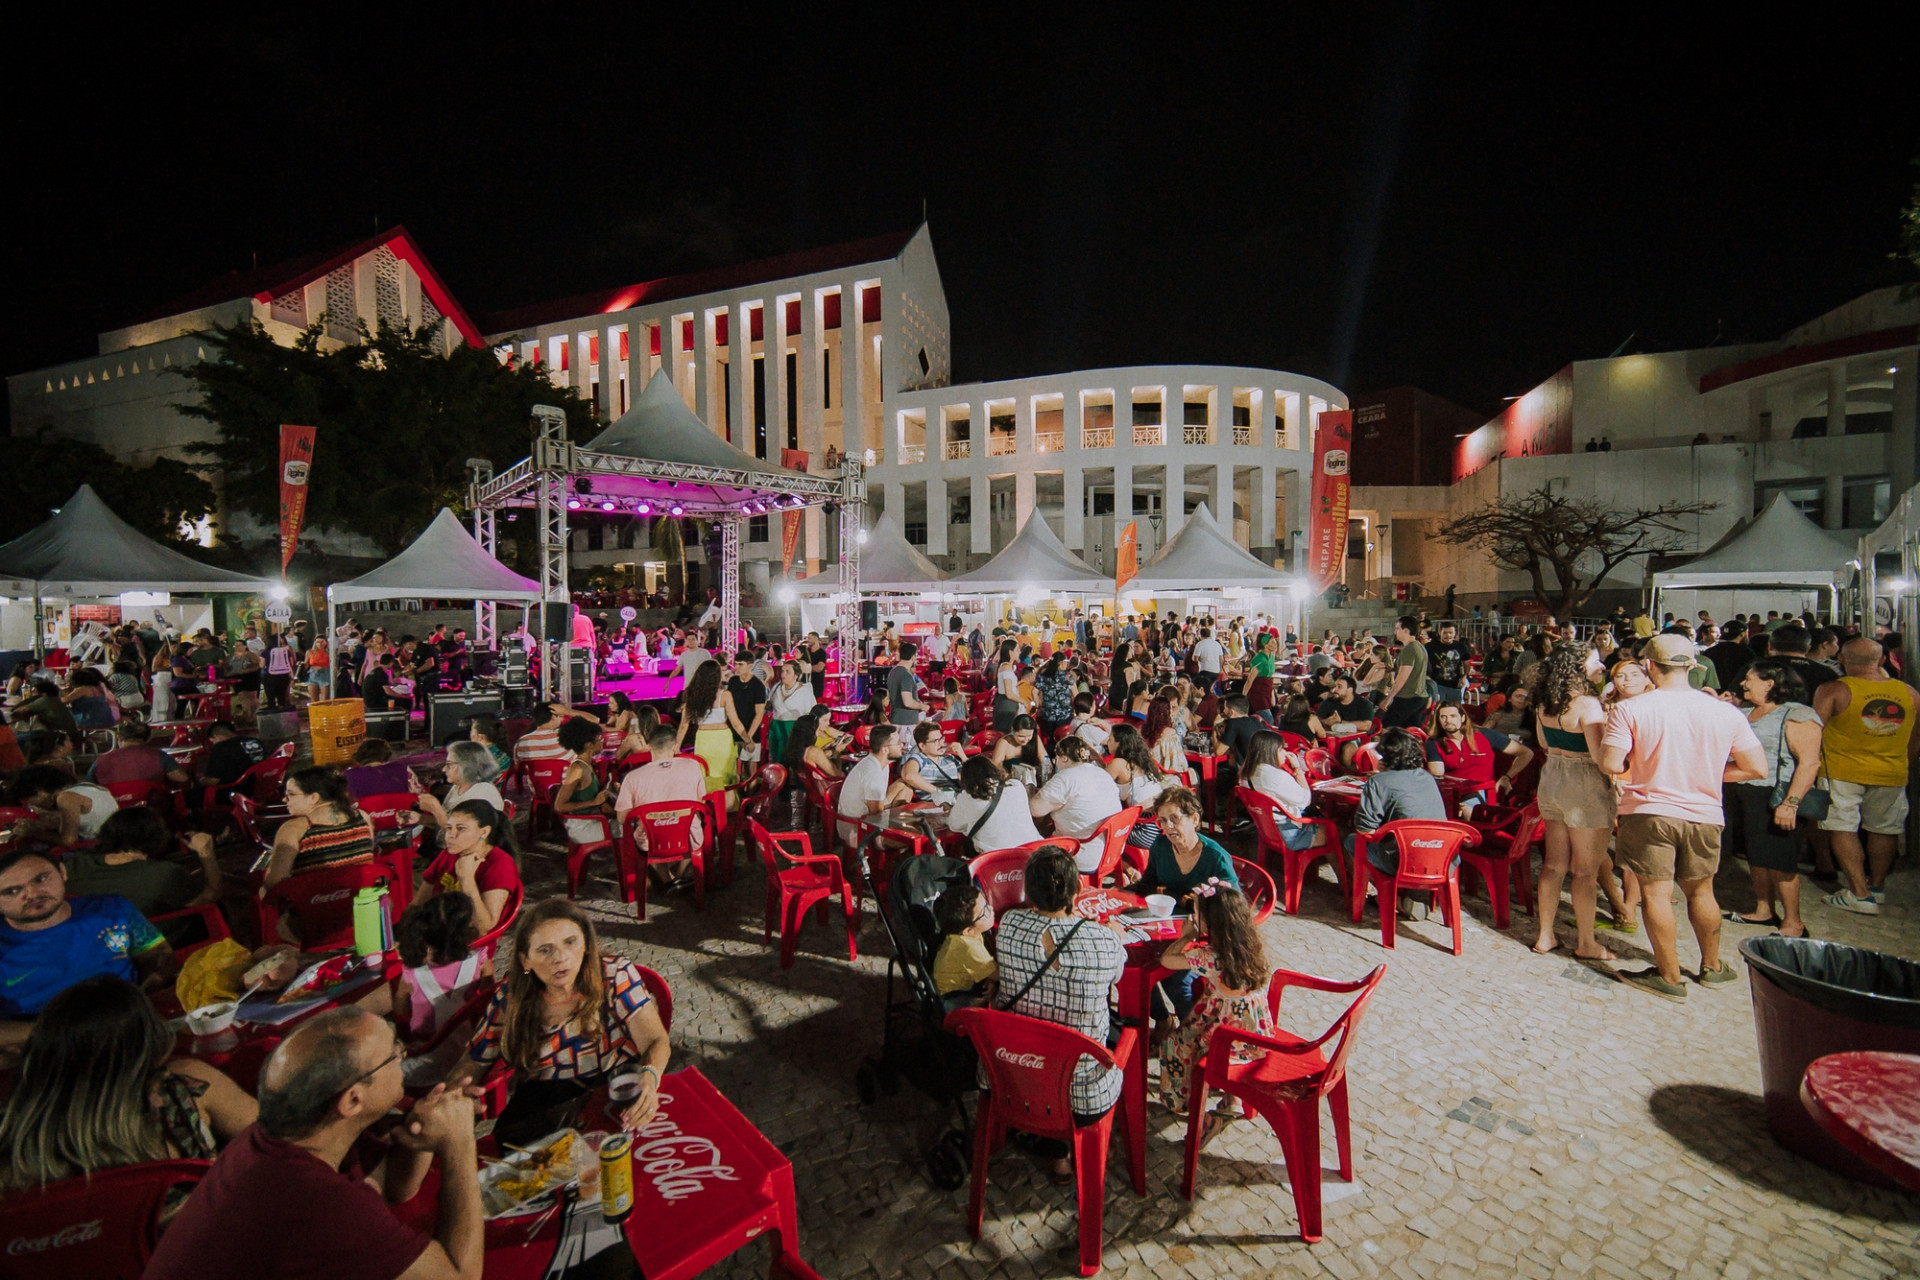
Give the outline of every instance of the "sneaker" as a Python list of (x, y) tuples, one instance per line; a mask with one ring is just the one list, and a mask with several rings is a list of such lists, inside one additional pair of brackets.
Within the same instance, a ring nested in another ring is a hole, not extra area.
[(1730, 964), (1723, 960), (1715, 970), (1700, 970), (1697, 980), (1703, 985), (1717, 985), (1732, 982), (1737, 978), (1738, 973)]
[(1836, 892), (1826, 896), (1823, 900), (1827, 905), (1851, 912), (1866, 915), (1878, 915), (1881, 909), (1879, 903), (1870, 896), (1863, 898), (1856, 897), (1848, 888), (1843, 887)]
[(1685, 1002), (1688, 993), (1684, 983), (1669, 983), (1664, 980), (1657, 969), (1650, 967), (1633, 971), (1619, 970), (1614, 973), (1619, 981), (1676, 1002)]
[(1884, 906), (1886, 901), (1886, 895), (1884, 887), (1874, 887), (1870, 889), (1870, 896), (1873, 902), (1877, 905)]

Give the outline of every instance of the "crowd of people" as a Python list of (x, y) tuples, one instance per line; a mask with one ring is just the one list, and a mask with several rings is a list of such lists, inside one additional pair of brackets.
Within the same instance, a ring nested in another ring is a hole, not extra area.
[[(953, 1007), (984, 1001), (1107, 1039), (1123, 934), (1072, 913), (1089, 882), (1180, 900), (1187, 921), (1152, 1003), (1160, 1100), (1184, 1114), (1191, 1068), (1217, 1025), (1270, 1034), (1264, 994), (1272, 966), (1233, 853), (1233, 787), (1268, 807), (1288, 849), (1327, 843), (1314, 783), (1344, 772), (1362, 779), (1344, 846), (1391, 874), (1400, 854), (1379, 831), (1398, 819), (1457, 819), (1534, 804), (1545, 829), (1534, 950), (1613, 962), (1603, 936), (1643, 935), (1652, 965), (1617, 972), (1632, 987), (1671, 1000), (1731, 980), (1714, 884), (1724, 853), (1746, 860), (1757, 908), (1732, 920), (1803, 938), (1802, 849), (1839, 878), (1825, 902), (1844, 911), (1878, 914), (1905, 820), (1915, 694), (1897, 673), (1897, 648), (1790, 619), (1617, 620), (1578, 637), (1549, 623), (1474, 646), (1453, 620), (1400, 617), (1391, 636), (1296, 637), (1265, 621), (1147, 615), (1122, 619), (1105, 636), (1083, 615), (989, 628), (954, 617), (922, 636), (863, 636), (870, 699), (838, 726), (826, 702), (827, 641), (812, 634), (790, 650), (698, 629), (665, 637), (684, 692), (666, 709), (613, 694), (602, 709), (544, 704), (520, 734), (487, 715), (445, 750), (444, 778), (429, 785), (382, 741), (364, 742), (349, 768), (293, 768), (284, 779), (285, 814), (245, 873), (249, 891), (267, 894), (300, 876), (373, 862), (390, 836), (360, 805), (405, 794), (419, 824), (419, 881), (394, 928), (397, 965), (356, 1003), (302, 1022), (246, 1081), (182, 1052), (156, 1008), (181, 976), (176, 913), (223, 902), (235, 876), (220, 865), (218, 794), (261, 760), (260, 745), (229, 721), (215, 724), (191, 794), (209, 811), (118, 802), (110, 787), (190, 781), (119, 688), (69, 673), (61, 689), (27, 663), (8, 683), (10, 798), (24, 810), (0, 847), (0, 1061), (12, 1084), (0, 1120), (0, 1195), (119, 1165), (177, 1156), (214, 1160), (206, 1179), (174, 1204), (152, 1275), (255, 1275), (292, 1256), (345, 1275), (476, 1274), (480, 1258), (474, 1099), (510, 1081), (493, 1133), (514, 1144), (561, 1127), (616, 1070), (642, 1079), (618, 1119), (632, 1128), (652, 1117), (671, 1048), (651, 974), (600, 946), (591, 916), (566, 898), (530, 902), (505, 777), (516, 768), (551, 771), (556, 832), (575, 844), (604, 839), (650, 805), (693, 805), (777, 762), (789, 788), (837, 787), (829, 823), (848, 849), (883, 812), (915, 800), (941, 805), (952, 852), (1025, 851), (1025, 903), (997, 917), (978, 885), (958, 884), (940, 897), (934, 981)], [(281, 637), (209, 652), (201, 637), (148, 655), (137, 630), (104, 636), (102, 662), (151, 671), (154, 702), (187, 649), (179, 696), (195, 696), (206, 671), (244, 679), (248, 653), (265, 679), (312, 674), (311, 663), (273, 662)], [(379, 631), (352, 638), (333, 677), (458, 678), (464, 636), (387, 647)], [(385, 1214), (352, 1240), (333, 1228), (418, 1192), (431, 1161), (443, 1167), (432, 1238)], [(286, 919), (243, 960), (271, 989), (297, 971), (298, 928)], [(1072, 1080), (1075, 1115), (1096, 1118), (1118, 1101), (1121, 1073), (1083, 1059)], [(106, 741), (91, 743), (74, 707), (99, 696), (121, 706)], [(663, 890), (690, 887), (691, 865), (647, 861)], [(1679, 960), (1677, 890), (1699, 954), (1690, 976)], [(1571, 896), (1572, 936), (1560, 937), (1562, 888)], [(1217, 762), (1220, 782), (1208, 797), (1200, 761)], [(1207, 1119), (1207, 1137), (1235, 1117), (1229, 1105)], [(1065, 1151), (1049, 1151), (1055, 1177), (1070, 1176)], [(1381, 904), (1417, 919), (1422, 902)]]

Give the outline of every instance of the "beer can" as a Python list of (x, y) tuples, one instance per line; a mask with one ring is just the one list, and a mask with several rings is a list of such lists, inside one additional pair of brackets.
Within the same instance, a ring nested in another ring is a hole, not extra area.
[(632, 1140), (625, 1132), (610, 1134), (602, 1141), (598, 1150), (603, 1217), (612, 1222), (624, 1221), (631, 1213), (634, 1203), (632, 1159)]

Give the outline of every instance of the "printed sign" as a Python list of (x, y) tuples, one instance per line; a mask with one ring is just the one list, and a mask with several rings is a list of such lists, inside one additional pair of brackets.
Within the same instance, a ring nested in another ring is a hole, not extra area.
[(1137, 521), (1130, 521), (1121, 532), (1117, 549), (1115, 593), (1117, 597), (1127, 583), (1138, 575)]
[[(789, 572), (794, 561), (803, 520), (803, 512), (798, 510), (785, 510), (782, 515), (782, 552), (781, 567), (783, 573)], [(781, 455), (781, 465), (787, 469), (805, 473), (809, 467), (809, 455), (803, 450), (783, 449)]]
[(1309, 579), (1314, 595), (1327, 590), (1340, 576), (1346, 558), (1349, 510), (1352, 419), (1351, 411), (1325, 411), (1319, 415), (1314, 438), (1314, 463), (1309, 533)]
[(304, 515), (316, 428), (283, 424), (281, 428), (280, 467), (280, 532), (283, 575), (294, 553)]

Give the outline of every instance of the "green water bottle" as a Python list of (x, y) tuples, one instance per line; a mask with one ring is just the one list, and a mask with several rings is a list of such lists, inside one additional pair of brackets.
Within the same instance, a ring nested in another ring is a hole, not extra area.
[(355, 953), (361, 956), (377, 955), (384, 951), (383, 908), (387, 892), (385, 886), (371, 886), (358, 889), (353, 900), (353, 926)]

